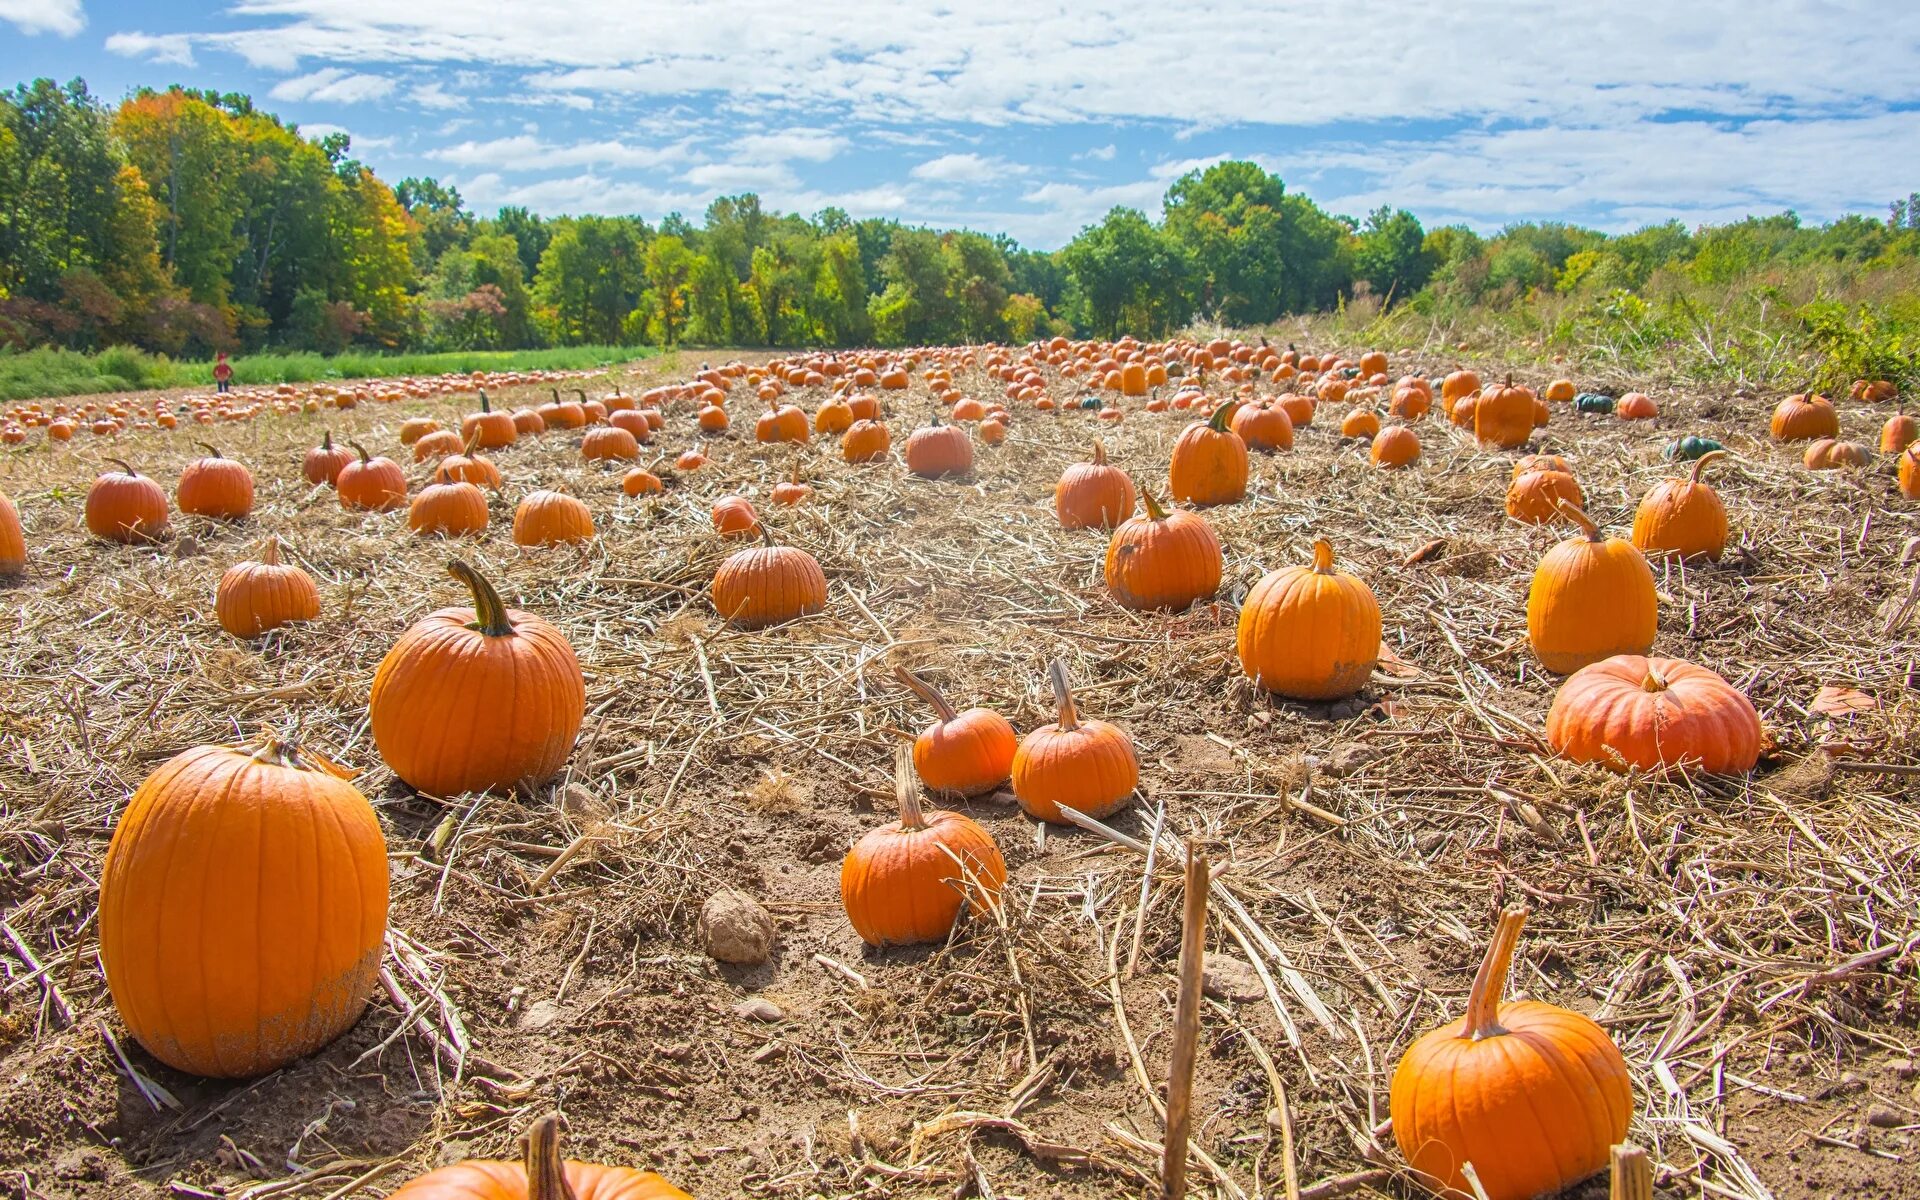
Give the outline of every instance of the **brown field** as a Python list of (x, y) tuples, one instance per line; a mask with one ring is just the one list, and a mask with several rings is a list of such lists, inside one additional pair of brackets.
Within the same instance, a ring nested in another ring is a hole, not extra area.
[[(85, 536), (81, 497), (110, 452), (172, 486), (203, 431), (143, 432), (0, 452), (0, 487), (20, 504), (32, 553), (28, 577), (4, 587), (6, 640), (0, 675), (0, 1197), (379, 1197), (426, 1168), (469, 1155), (506, 1155), (534, 1115), (564, 1111), (574, 1157), (650, 1165), (699, 1197), (1105, 1197), (1153, 1195), (1162, 1127), (1148, 1096), (1167, 1072), (1181, 888), (1171, 852), (1143, 883), (1143, 860), (1086, 832), (1036, 827), (1005, 797), (964, 806), (999, 839), (1011, 872), (1003, 922), (969, 921), (942, 947), (865, 952), (840, 910), (838, 864), (856, 835), (888, 818), (891, 748), (930, 718), (886, 669), (910, 664), (960, 705), (990, 703), (1024, 732), (1046, 720), (1045, 663), (1064, 658), (1085, 712), (1130, 729), (1143, 762), (1142, 794), (1115, 827), (1145, 839), (1156, 822), (1222, 864), (1212, 948), (1261, 956), (1277, 987), (1259, 1000), (1205, 1005), (1197, 1087), (1195, 1195), (1283, 1197), (1290, 1169), (1306, 1196), (1416, 1195), (1381, 1124), (1392, 1066), (1414, 1036), (1457, 1015), (1497, 910), (1511, 901), (1534, 907), (1510, 990), (1596, 1015), (1627, 1054), (1637, 1094), (1633, 1138), (1652, 1150), (1666, 1197), (1920, 1197), (1920, 1088), (1915, 1087), (1920, 621), (1891, 622), (1909, 588), (1901, 553), (1920, 525), (1888, 469), (1814, 474), (1764, 436), (1772, 398), (1647, 390), (1665, 410), (1653, 423), (1555, 413), (1538, 446), (1571, 457), (1596, 520), (1622, 534), (1671, 437), (1700, 431), (1733, 451), (1715, 480), (1733, 516), (1735, 547), (1721, 565), (1661, 568), (1660, 653), (1710, 665), (1752, 695), (1778, 749), (1749, 779), (1630, 778), (1553, 759), (1538, 738), (1554, 688), (1525, 645), (1524, 596), (1534, 561), (1568, 531), (1509, 522), (1501, 505), (1512, 462), (1430, 415), (1417, 470), (1376, 472), (1326, 407), (1290, 453), (1256, 459), (1250, 500), (1207, 513), (1227, 550), (1221, 598), (1172, 617), (1119, 610), (1100, 583), (1106, 536), (1057, 528), (1051, 486), (1094, 436), (1156, 493), (1185, 414), (1016, 411), (1007, 443), (979, 449), (970, 482), (916, 481), (897, 463), (849, 467), (828, 438), (796, 451), (755, 445), (744, 387), (710, 466), (640, 504), (558, 432), (490, 454), (507, 475), (486, 538), (457, 546), (407, 535), (404, 513), (363, 517), (300, 480), (299, 458), (326, 428), (407, 462), (394, 432), (404, 414), (456, 418), (472, 401), (377, 405), (210, 430), (257, 478), (256, 515), (238, 526), (181, 518), (159, 548), (109, 546)], [(289, 729), (356, 769), (388, 836), (393, 882), (388, 993), (330, 1048), (256, 1082), (202, 1082), (156, 1064), (117, 1021), (96, 956), (96, 883), (116, 813), (156, 763), (196, 743), (250, 740), (263, 725)], [(563, 627), (586, 669), (588, 719), (566, 772), (538, 795), (429, 801), (394, 781), (369, 740), (365, 702), (376, 663), (410, 621), (466, 599), (442, 567), (455, 552), (483, 567), (509, 601)], [(1319, 535), (1376, 591), (1397, 665), (1350, 704), (1307, 706), (1268, 700), (1240, 680), (1232, 649), (1236, 600), (1265, 570), (1306, 560)], [(728, 490), (750, 495), (777, 539), (812, 551), (831, 582), (826, 614), (761, 634), (724, 629), (704, 593), (728, 546), (710, 530), (708, 505)], [(270, 532), (321, 582), (323, 618), (244, 644), (213, 623), (215, 581)], [(781, 926), (773, 962), (748, 971), (712, 963), (693, 932), (701, 901), (722, 884), (762, 897)], [(559, 484), (590, 503), (600, 535), (588, 551), (520, 552), (508, 533), (519, 495)], [(917, 376), (911, 393), (889, 393), (895, 450), (932, 405)], [(1878, 704), (1841, 718), (1811, 710), (1822, 685), (1860, 688)], [(793, 511), (764, 501), (797, 460), (817, 495)], [(1845, 434), (1870, 443), (1890, 409), (1840, 401)], [(682, 408), (656, 444), (669, 459), (695, 439)], [(1405, 353), (1392, 370), (1444, 371), (1452, 357)], [(621, 379), (630, 391), (664, 380), (657, 362)], [(751, 997), (779, 1007), (771, 1023), (735, 1011)], [(964, 390), (997, 398), (997, 382), (967, 373)]]

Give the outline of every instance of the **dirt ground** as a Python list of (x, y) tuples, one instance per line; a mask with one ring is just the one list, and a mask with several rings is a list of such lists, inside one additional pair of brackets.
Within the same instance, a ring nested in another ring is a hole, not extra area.
[[(1288, 454), (1255, 457), (1251, 498), (1207, 513), (1227, 550), (1221, 597), (1173, 617), (1121, 611), (1100, 584), (1106, 535), (1057, 528), (1051, 487), (1093, 439), (1156, 492), (1186, 414), (1016, 411), (1006, 444), (980, 448), (971, 480), (920, 482), (893, 462), (850, 467), (827, 438), (798, 450), (753, 442), (751, 395), (733, 396), (734, 433), (705, 440), (713, 463), (638, 503), (560, 431), (490, 454), (506, 475), (486, 537), (456, 546), (407, 535), (404, 514), (356, 515), (299, 478), (300, 457), (327, 429), (405, 462), (398, 422), (423, 412), (456, 423), (470, 396), (49, 445), (39, 435), (0, 454), (0, 486), (20, 505), (32, 554), (29, 576), (0, 590), (0, 938), (0, 1197), (373, 1197), (444, 1161), (507, 1154), (533, 1116), (563, 1111), (571, 1157), (652, 1166), (698, 1197), (1105, 1197), (1154, 1195), (1179, 939), (1178, 865), (1024, 818), (1005, 795), (961, 806), (998, 839), (1011, 870), (1004, 922), (965, 922), (945, 946), (866, 951), (839, 909), (838, 864), (854, 838), (889, 818), (891, 747), (931, 718), (888, 671), (909, 664), (958, 704), (989, 703), (1025, 732), (1049, 719), (1045, 664), (1064, 658), (1085, 712), (1129, 729), (1143, 764), (1141, 795), (1113, 826), (1141, 840), (1160, 827), (1209, 852), (1244, 920), (1215, 905), (1211, 949), (1258, 960), (1273, 986), (1203, 1009), (1193, 1195), (1307, 1197), (1417, 1195), (1382, 1125), (1392, 1065), (1416, 1035), (1457, 1015), (1500, 906), (1533, 906), (1509, 991), (1594, 1014), (1627, 1054), (1636, 1093), (1633, 1138), (1653, 1152), (1663, 1196), (1916, 1197), (1920, 1183), (1917, 621), (1890, 626), (1909, 584), (1899, 556), (1920, 525), (1883, 459), (1867, 472), (1811, 473), (1764, 436), (1773, 397), (1683, 394), (1641, 383), (1664, 409), (1652, 423), (1556, 412), (1538, 445), (1571, 457), (1596, 520), (1622, 534), (1679, 433), (1719, 437), (1733, 456), (1712, 478), (1730, 506), (1736, 546), (1720, 565), (1660, 568), (1660, 653), (1710, 665), (1752, 695), (1778, 749), (1750, 779), (1629, 778), (1553, 759), (1539, 739), (1554, 687), (1525, 646), (1524, 595), (1534, 562), (1569, 531), (1509, 522), (1501, 506), (1513, 456), (1483, 453), (1436, 415), (1418, 424), (1426, 455), (1414, 471), (1379, 473), (1326, 408)], [(388, 836), (393, 886), (386, 988), (354, 1029), (326, 1050), (254, 1082), (197, 1081), (150, 1059), (116, 1018), (96, 956), (96, 882), (115, 816), (154, 765), (191, 745), (251, 739), (263, 725), (291, 729), (357, 771)], [(373, 751), (364, 707), (375, 665), (410, 621), (465, 598), (441, 566), (456, 551), (569, 635), (586, 671), (588, 718), (566, 772), (537, 795), (429, 801), (399, 785)], [(1306, 707), (1259, 696), (1239, 678), (1232, 648), (1236, 601), (1265, 570), (1305, 561), (1321, 535), (1379, 596), (1391, 658), (1356, 702)], [(81, 499), (109, 453), (172, 486), (202, 436), (253, 468), (259, 505), (236, 525), (181, 518), (160, 547), (111, 546), (85, 536)], [(720, 493), (749, 495), (777, 539), (813, 552), (831, 581), (826, 614), (761, 634), (724, 629), (704, 595), (725, 544), (706, 515)], [(270, 533), (321, 583), (322, 619), (245, 644), (213, 622), (215, 581)], [(701, 901), (724, 885), (761, 897), (780, 927), (772, 962), (744, 970), (710, 961), (694, 932)], [(521, 552), (509, 535), (518, 496), (554, 485), (586, 499), (600, 530), (591, 549)], [(888, 397), (895, 449), (932, 407), (920, 380)], [(1870, 444), (1889, 411), (1841, 400), (1845, 433)], [(796, 463), (817, 494), (791, 511), (765, 499)], [(1858, 688), (1871, 702), (1847, 715), (1814, 708), (1822, 686)], [(682, 407), (655, 444), (668, 459), (697, 439)], [(1444, 372), (1439, 354), (1401, 351), (1392, 371)], [(629, 392), (663, 380), (658, 363), (619, 378)], [(999, 383), (969, 371), (962, 389), (997, 397)]]

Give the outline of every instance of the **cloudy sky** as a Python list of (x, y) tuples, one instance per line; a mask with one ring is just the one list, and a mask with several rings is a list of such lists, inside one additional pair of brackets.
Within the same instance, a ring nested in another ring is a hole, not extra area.
[(1117, 203), (1155, 212), (1170, 179), (1221, 157), (1252, 157), (1333, 211), (1359, 215), (1385, 202), (1413, 209), (1429, 226), (1459, 220), (1486, 231), (1518, 218), (1561, 218), (1619, 231), (1674, 217), (1693, 223), (1793, 208), (1811, 220), (1856, 210), (1884, 215), (1886, 201), (1920, 188), (1920, 1), (1906, 0), (1603, 0), (1587, 5), (1389, 0), (1144, 3), (1133, 0), (1043, 0), (975, 6), (964, 0), (691, 0), (169, 0), (0, 0), (0, 80), (82, 75), (105, 97), (173, 82), (245, 92), (310, 133), (350, 131), (357, 154), (390, 180), (430, 173), (456, 184), (477, 210), (518, 203), (545, 212), (698, 213), (714, 195), (754, 189), (773, 207), (810, 213), (822, 207), (1010, 233), (1032, 246), (1054, 248)]

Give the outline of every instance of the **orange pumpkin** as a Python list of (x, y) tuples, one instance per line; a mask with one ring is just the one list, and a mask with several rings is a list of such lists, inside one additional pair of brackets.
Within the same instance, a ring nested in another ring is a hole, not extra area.
[(645, 494), (660, 493), (663, 489), (662, 479), (646, 468), (636, 467), (627, 472), (622, 478), (622, 491), (626, 496), (635, 497)]
[(757, 537), (761, 529), (755, 509), (746, 498), (736, 495), (726, 495), (717, 500), (712, 507), (711, 516), (716, 531), (723, 537)]
[(936, 410), (929, 425), (918, 429), (909, 435), (903, 449), (903, 458), (910, 473), (925, 478), (939, 478), (967, 474), (973, 467), (972, 441), (965, 429), (957, 425), (943, 424)]
[(401, 444), (411, 446), (422, 437), (442, 429), (438, 421), (428, 417), (413, 417), (403, 421), (399, 427), (398, 436)]
[(1313, 565), (1282, 568), (1262, 577), (1247, 594), (1238, 619), (1236, 649), (1243, 673), (1261, 687), (1276, 694), (1303, 700), (1328, 700), (1352, 695), (1367, 683), (1379, 658), (1383, 622), (1375, 596), (1362, 580), (1334, 567), (1334, 552), (1328, 540), (1315, 541)]
[(17, 508), (10, 498), (0, 491), (0, 577), (13, 577), (22, 574), (25, 569), (27, 554), (24, 535)]
[(639, 441), (631, 431), (620, 427), (608, 425), (592, 429), (583, 439), (581, 449), (583, 459), (588, 462), (621, 461), (630, 461), (638, 458), (640, 453)]
[(1821, 438), (1809, 444), (1803, 455), (1803, 463), (1808, 470), (1832, 470), (1846, 468), (1863, 468), (1871, 463), (1871, 455), (1867, 448), (1857, 443), (1827, 438)]
[(1279, 406), (1250, 403), (1238, 406), (1231, 417), (1229, 427), (1245, 444), (1247, 449), (1264, 453), (1291, 449), (1294, 443), (1293, 422), (1285, 409)]
[(1544, 524), (1558, 517), (1562, 500), (1577, 507), (1584, 506), (1584, 495), (1572, 473), (1554, 469), (1534, 469), (1520, 474), (1510, 483), (1505, 502), (1505, 510), (1510, 518), (1527, 524)]
[(1479, 392), (1482, 386), (1480, 378), (1475, 372), (1462, 368), (1457, 368), (1443, 379), (1441, 387), (1441, 403), (1444, 411), (1450, 418), (1458, 401)]
[(1562, 378), (1551, 381), (1543, 393), (1544, 400), (1554, 403), (1570, 403), (1574, 401), (1578, 391), (1576, 385), (1570, 380)]
[(1219, 406), (1207, 422), (1194, 422), (1183, 431), (1173, 447), (1169, 472), (1170, 493), (1175, 500), (1202, 506), (1236, 502), (1245, 497), (1249, 466), (1246, 443), (1229, 426), (1236, 404), (1229, 402)]
[(870, 418), (858, 418), (844, 433), (841, 440), (842, 459), (849, 463), (871, 463), (885, 460), (890, 452), (890, 433), (884, 424)]
[(1901, 413), (1889, 418), (1883, 426), (1878, 447), (1882, 453), (1898, 454), (1920, 438), (1920, 424), (1907, 414)]
[(1607, 1167), (1611, 1146), (1625, 1138), (1634, 1101), (1624, 1058), (1601, 1027), (1586, 1016), (1540, 1001), (1499, 1002), (1528, 910), (1511, 906), (1502, 915), (1494, 938), (1474, 980), (1463, 1018), (1422, 1035), (1404, 1054), (1394, 1072), (1389, 1095), (1394, 1141), (1425, 1186), (1450, 1198), (1475, 1195), (1462, 1167), (1470, 1162), (1486, 1200), (1527, 1200), (1555, 1194)]
[(1009, 779), (1018, 739), (1011, 725), (996, 712), (979, 706), (958, 713), (935, 688), (904, 667), (895, 667), (896, 677), (915, 695), (934, 709), (938, 719), (917, 736), (912, 751), (913, 765), (921, 780), (930, 791), (974, 796), (993, 791)]
[(536, 410), (524, 407), (513, 411), (512, 417), (517, 434), (523, 437), (540, 435), (545, 432), (546, 422)]
[(728, 557), (716, 571), (710, 592), (716, 611), (730, 624), (750, 630), (783, 623), (824, 610), (827, 590), (824, 572), (812, 555), (793, 547), (768, 545), (740, 550)]
[(245, 518), (251, 513), (254, 501), (254, 484), (251, 474), (243, 464), (223, 457), (217, 449), (205, 443), (197, 443), (208, 451), (208, 456), (189, 463), (182, 473), (176, 492), (176, 502), (182, 513), (214, 519), (236, 520)]
[(1144, 494), (1145, 514), (1128, 518), (1112, 534), (1105, 562), (1105, 581), (1110, 594), (1122, 607), (1138, 610), (1181, 610), (1219, 590), (1224, 559), (1219, 541), (1205, 518), (1187, 511), (1164, 511), (1151, 494)]
[(809, 423), (804, 412), (795, 405), (769, 406), (756, 421), (755, 430), (756, 442), (765, 443), (807, 442), (809, 438)]
[(1674, 554), (1684, 557), (1700, 556), (1718, 561), (1730, 534), (1727, 510), (1714, 488), (1701, 479), (1706, 466), (1725, 457), (1725, 451), (1711, 451), (1695, 460), (1689, 478), (1664, 480), (1649, 491), (1636, 508), (1631, 540), (1644, 553)]
[(398, 464), (384, 457), (373, 458), (359, 443), (349, 442), (350, 447), (360, 455), (358, 461), (349, 463), (335, 476), (335, 488), (343, 508), (377, 511), (391, 511), (407, 504), (408, 486), (404, 472)]
[(440, 609), (417, 622), (402, 634), (378, 666), (368, 701), (375, 746), (394, 773), (415, 790), (441, 798), (544, 781), (558, 771), (570, 754), (585, 711), (584, 679), (571, 646), (560, 631), (538, 616), (507, 608), (492, 585), (465, 562), (453, 560), (447, 570), (471, 591), (473, 606)]
[(140, 475), (119, 459), (107, 459), (121, 470), (100, 475), (89, 489), (85, 504), (85, 518), (88, 529), (95, 537), (124, 543), (153, 542), (164, 536), (168, 530), (169, 506), (164, 493), (155, 481)]
[(463, 445), (471, 445), (481, 449), (499, 448), (512, 445), (518, 438), (518, 429), (511, 413), (492, 411), (485, 389), (478, 389), (481, 412), (464, 416), (462, 421), (461, 438)]
[(1791, 395), (1781, 401), (1774, 411), (1770, 421), (1770, 434), (1776, 440), (1813, 440), (1821, 438), (1838, 438), (1839, 432), (1837, 412), (1827, 397), (1811, 392)]
[(651, 1171), (561, 1159), (559, 1147), (560, 1118), (551, 1114), (535, 1121), (525, 1138), (523, 1161), (467, 1160), (436, 1170), (411, 1181), (391, 1195), (388, 1200), (693, 1200), (690, 1196)]
[(435, 483), (468, 482), (478, 487), (498, 489), (504, 480), (498, 467), (489, 459), (470, 447), (466, 453), (446, 457), (437, 465), (431, 481)]
[(327, 1045), (357, 1021), (375, 984), (383, 947), (388, 905), (387, 851), (379, 823), (367, 799), (331, 767), (292, 744), (271, 738), (256, 752), (206, 744), (184, 751), (158, 767), (137, 790), (116, 824), (100, 881), (100, 956), (116, 1008), (133, 1036), (157, 1059), (183, 1072), (236, 1079), (264, 1074)]
[(1012, 767), (1012, 783), (1019, 805), (1029, 816), (1059, 824), (1069, 823), (1059, 812), (1064, 806), (1100, 820), (1126, 805), (1138, 783), (1139, 769), (1131, 739), (1124, 730), (1100, 720), (1080, 721), (1063, 666), (1057, 659), (1049, 667), (1057, 708), (1057, 722), (1033, 730), (1020, 742)]
[(1473, 428), (1476, 439), (1481, 445), (1509, 449), (1524, 444), (1533, 433), (1538, 397), (1530, 388), (1514, 385), (1510, 375), (1504, 384), (1497, 384), (1484, 390), (1473, 406)]
[(330, 431), (325, 431), (321, 444), (309, 450), (305, 456), (302, 469), (304, 479), (310, 484), (332, 486), (340, 471), (355, 458), (352, 451), (344, 447), (337, 447), (332, 443)]
[(1761, 723), (1751, 701), (1713, 670), (1682, 661), (1621, 654), (1579, 669), (1561, 685), (1550, 708), (1546, 729), (1548, 743), (1573, 761), (1645, 770), (1679, 766), (1712, 774), (1745, 773), (1756, 764), (1763, 739)]
[(852, 409), (843, 397), (834, 396), (822, 403), (816, 411), (814, 419), (814, 431), (823, 434), (843, 434), (850, 428), (855, 419)]
[(1620, 397), (1615, 406), (1615, 416), (1623, 420), (1644, 420), (1656, 418), (1659, 413), (1658, 407), (1651, 397), (1642, 392), (1628, 392)]
[(551, 490), (542, 489), (528, 493), (516, 507), (513, 522), (513, 539), (516, 544), (525, 547), (577, 544), (591, 541), (596, 533), (591, 511), (579, 499)]
[(1094, 527), (1111, 528), (1127, 519), (1136, 502), (1135, 486), (1125, 472), (1108, 463), (1104, 444), (1096, 437), (1089, 462), (1071, 464), (1063, 472), (1055, 490), (1055, 510), (1062, 529), (1075, 530)]
[(1896, 477), (1897, 486), (1903, 497), (1910, 500), (1920, 500), (1920, 442), (1908, 446), (1900, 455), (1897, 466)]
[(1629, 542), (1605, 536), (1581, 509), (1563, 503), (1561, 512), (1580, 527), (1580, 534), (1549, 550), (1535, 569), (1527, 598), (1528, 638), (1544, 667), (1562, 675), (1616, 654), (1646, 654), (1657, 634), (1657, 595), (1651, 570), (1643, 554)]
[(221, 627), (233, 636), (250, 639), (290, 622), (316, 620), (321, 609), (316, 583), (301, 567), (281, 563), (278, 538), (268, 537), (257, 562), (240, 562), (226, 569), (216, 589), (216, 616)]
[(452, 430), (436, 430), (420, 437), (413, 444), (412, 458), (415, 463), (420, 463), (433, 459), (464, 453), (470, 443)]
[(462, 482), (429, 484), (413, 498), (409, 509), (408, 528), (417, 535), (460, 536), (480, 535), (488, 528), (489, 514), (484, 494), (473, 484)]
[(841, 874), (842, 903), (855, 932), (871, 946), (899, 945), (941, 940), (949, 935), (963, 906), (978, 914), (992, 911), (1006, 879), (1005, 863), (990, 833), (966, 816), (948, 811), (922, 809), (912, 767), (913, 752), (903, 744), (895, 752), (895, 784), (900, 820), (865, 833), (845, 857)]
[(1341, 436), (1347, 438), (1371, 440), (1379, 432), (1381, 425), (1378, 415), (1373, 410), (1363, 407), (1357, 407), (1349, 412), (1342, 422), (1341, 429)]
[(1400, 469), (1408, 467), (1419, 460), (1421, 452), (1421, 446), (1418, 436), (1410, 428), (1395, 425), (1383, 429), (1373, 438), (1369, 452), (1370, 461), (1377, 466), (1389, 469)]

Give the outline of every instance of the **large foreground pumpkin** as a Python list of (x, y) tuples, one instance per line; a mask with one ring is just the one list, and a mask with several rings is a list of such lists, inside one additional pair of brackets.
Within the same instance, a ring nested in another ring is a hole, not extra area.
[(471, 590), (473, 607), (438, 609), (409, 628), (389, 651), (376, 671), (369, 700), (372, 734), (382, 757), (400, 778), (418, 791), (441, 797), (545, 781), (567, 761), (585, 713), (584, 679), (573, 650), (561, 631), (539, 617), (506, 607), (493, 587), (468, 564), (455, 559), (447, 570)]
[(1247, 594), (1238, 620), (1237, 653), (1244, 674), (1269, 692), (1304, 700), (1334, 699), (1351, 695), (1367, 683), (1379, 658), (1383, 622), (1376, 599), (1364, 581), (1335, 567), (1332, 545), (1323, 538), (1314, 543), (1314, 564), (1280, 569), (1263, 576)]
[(356, 1022), (376, 981), (387, 916), (388, 878), (385, 843), (373, 810), (361, 792), (293, 745), (271, 739), (258, 751), (199, 745), (165, 762), (141, 785), (115, 827), (100, 883), (100, 955), (115, 1004), (132, 1034), (155, 1058), (177, 1069), (202, 1076), (245, 1077), (263, 1074), (326, 1045)]
[(1463, 1018), (1425, 1034), (1408, 1049), (1395, 1070), (1389, 1094), (1393, 1133), (1400, 1151), (1423, 1182), (1450, 1200), (1464, 1200), (1475, 1195), (1461, 1167), (1471, 1162), (1487, 1200), (1530, 1200), (1551, 1195), (1606, 1168), (1612, 1146), (1626, 1136), (1634, 1100), (1624, 1058), (1600, 1025), (1581, 1014), (1539, 1001), (1499, 1002), (1528, 910), (1507, 908), (1474, 981)]
[(997, 900), (1006, 876), (1005, 862), (991, 835), (973, 820), (956, 812), (922, 809), (912, 763), (913, 753), (904, 743), (895, 750), (895, 785), (900, 819), (864, 834), (844, 858), (841, 879), (842, 904), (855, 931), (870, 946), (901, 945), (946, 939), (964, 904), (977, 913), (987, 911)]
[(535, 1121), (526, 1136), (523, 1161), (469, 1160), (444, 1167), (411, 1181), (394, 1193), (388, 1200), (691, 1200), (690, 1196), (651, 1171), (561, 1159), (559, 1148), (560, 1119), (550, 1114)]
[(1571, 759), (1620, 769), (1630, 767), (1648, 770), (1677, 766), (1709, 773), (1743, 773), (1756, 765), (1762, 741), (1761, 723), (1752, 702), (1713, 670), (1680, 660), (1621, 655), (1584, 667), (1562, 683), (1549, 712), (1546, 728), (1548, 743)]

